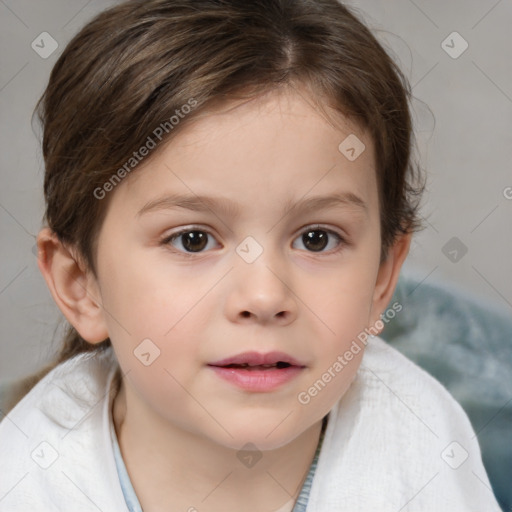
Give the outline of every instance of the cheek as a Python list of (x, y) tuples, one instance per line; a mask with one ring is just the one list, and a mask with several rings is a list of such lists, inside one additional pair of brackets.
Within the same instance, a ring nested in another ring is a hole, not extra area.
[(178, 267), (174, 268), (157, 258), (150, 259), (141, 254), (133, 254), (130, 258), (126, 258), (115, 267), (110, 266), (110, 270), (103, 281), (102, 297), (108, 321), (114, 331), (119, 331), (120, 323), (125, 331), (136, 337), (153, 337), (161, 338), (172, 332), (185, 318), (194, 313), (195, 307), (207, 293), (211, 284), (206, 280), (199, 279)]
[(369, 327), (371, 307), (377, 268), (377, 259), (367, 253), (357, 251), (345, 260), (345, 264), (327, 284), (328, 290), (321, 290), (309, 295), (309, 300), (316, 304), (315, 309), (319, 318), (317, 334), (320, 347), (317, 351), (317, 362), (308, 381), (307, 387), (302, 390), (305, 394), (303, 403), (309, 402), (313, 409), (322, 410), (329, 407), (344, 394), (354, 379), (361, 362), (366, 344), (366, 335), (365, 330)]
[(366, 262), (363, 257), (354, 256), (353, 264), (346, 263), (343, 269), (335, 276), (330, 278), (325, 284), (325, 289), (317, 291), (312, 298), (316, 304), (315, 308), (326, 327), (325, 332), (330, 333), (333, 345), (342, 345), (347, 339), (357, 335), (361, 331), (369, 325), (371, 308), (375, 284), (376, 270), (370, 261)]
[(155, 323), (140, 313), (140, 326), (132, 331), (130, 336), (118, 331), (118, 336), (112, 340), (117, 359), (133, 393), (138, 396), (137, 401), (150, 410), (157, 411), (161, 416), (179, 423), (180, 419), (173, 416), (173, 411), (180, 411), (178, 416), (197, 415), (198, 411), (193, 407), (188, 390), (193, 390), (194, 378), (203, 363), (198, 356), (202, 329), (198, 329), (192, 318), (186, 317), (180, 320), (184, 314), (166, 315), (172, 322)]
[(155, 265), (137, 266), (135, 260), (125, 260), (104, 279), (104, 289), (103, 300), (109, 335), (123, 372), (130, 374), (137, 387), (142, 393), (154, 396), (170, 386), (173, 394), (177, 391), (175, 382), (169, 374), (173, 374), (180, 383), (187, 379), (186, 369), (195, 363), (201, 363), (198, 359), (199, 346), (201, 333), (206, 332), (209, 315), (205, 314), (203, 299), (211, 286), (209, 283), (192, 279), (176, 270), (172, 275)]
[[(180, 365), (170, 365), (166, 363), (164, 353), (149, 366), (135, 365), (127, 372), (121, 363), (121, 367), (125, 373), (125, 379), (128, 390), (128, 410), (136, 411), (136, 414), (143, 414), (155, 421), (166, 420), (184, 429), (190, 429), (190, 425), (204, 425), (208, 419), (205, 415), (205, 410), (190, 396), (198, 394), (194, 389), (193, 384), (180, 369)], [(176, 359), (176, 354), (171, 355)]]

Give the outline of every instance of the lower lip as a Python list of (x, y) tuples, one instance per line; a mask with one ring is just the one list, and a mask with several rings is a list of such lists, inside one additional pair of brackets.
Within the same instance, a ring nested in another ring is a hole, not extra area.
[(288, 382), (297, 376), (305, 368), (297, 366), (292, 366), (280, 369), (276, 368), (272, 368), (265, 370), (249, 370), (245, 369), (210, 366), (216, 373), (220, 377), (242, 389), (249, 391), (260, 392), (264, 392), (271, 391)]

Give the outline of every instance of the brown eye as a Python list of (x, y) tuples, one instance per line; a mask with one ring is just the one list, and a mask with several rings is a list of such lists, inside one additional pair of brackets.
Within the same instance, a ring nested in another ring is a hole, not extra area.
[(343, 241), (342, 237), (336, 233), (332, 231), (324, 229), (307, 229), (298, 239), (309, 252), (329, 252), (324, 250), (328, 247), (328, 250), (336, 249), (338, 246), (342, 245)]
[(324, 231), (318, 230), (314, 230), (303, 234), (302, 239), (305, 246), (308, 249), (316, 252), (321, 251), (327, 246), (328, 240), (328, 234)]
[(206, 247), (207, 243), (207, 239), (208, 235), (206, 233), (199, 231), (191, 231), (180, 235), (183, 246), (187, 251), (192, 252), (198, 252), (202, 250)]
[(201, 230), (194, 230), (190, 229), (188, 230), (184, 230), (178, 233), (172, 235), (166, 238), (162, 243), (171, 245), (180, 252), (191, 253), (197, 253), (202, 252), (209, 246), (209, 238), (214, 238), (208, 233)]

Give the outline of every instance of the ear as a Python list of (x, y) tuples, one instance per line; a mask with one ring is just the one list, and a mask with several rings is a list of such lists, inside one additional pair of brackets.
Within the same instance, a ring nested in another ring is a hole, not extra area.
[(376, 322), (380, 319), (380, 315), (384, 312), (391, 299), (396, 287), (402, 265), (409, 251), (412, 236), (411, 232), (398, 237), (392, 246), (388, 250), (387, 258), (380, 263), (379, 270), (377, 276), (370, 314), (371, 326), (375, 326)]
[(108, 338), (108, 333), (101, 303), (101, 296), (99, 286), (96, 279), (91, 271), (86, 269), (84, 264), (79, 262), (77, 257), (63, 245), (54, 232), (48, 228), (43, 228), (37, 236), (38, 258), (38, 266), (56, 303), (68, 321), (76, 329), (83, 339), (91, 343), (98, 343)]

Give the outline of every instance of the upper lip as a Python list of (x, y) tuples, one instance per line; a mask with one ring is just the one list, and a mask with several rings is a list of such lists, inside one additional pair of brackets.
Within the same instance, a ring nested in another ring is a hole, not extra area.
[(272, 365), (280, 362), (284, 362), (294, 366), (298, 366), (303, 367), (303, 364), (291, 356), (285, 353), (276, 351), (265, 353), (261, 353), (254, 351), (246, 352), (211, 363), (209, 363), (209, 366), (225, 366), (233, 364), (247, 364), (251, 366), (268, 365)]

